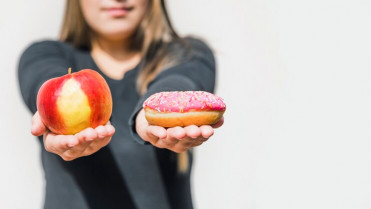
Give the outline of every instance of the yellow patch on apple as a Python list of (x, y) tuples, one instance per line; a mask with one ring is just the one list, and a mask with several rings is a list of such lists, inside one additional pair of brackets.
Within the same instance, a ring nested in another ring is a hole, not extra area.
[(91, 111), (88, 99), (84, 92), (80, 89), (80, 84), (71, 78), (64, 84), (61, 91), (57, 101), (58, 112), (60, 113), (65, 124), (69, 128), (65, 131), (70, 134), (73, 133), (78, 132), (89, 126), (90, 122), (90, 117)]

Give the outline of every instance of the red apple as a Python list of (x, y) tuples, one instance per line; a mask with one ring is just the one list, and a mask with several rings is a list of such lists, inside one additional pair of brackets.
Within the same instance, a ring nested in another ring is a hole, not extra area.
[(89, 69), (85, 69), (75, 73), (71, 73), (69, 68), (69, 73), (66, 75), (48, 80), (40, 87), (37, 97), (37, 108), (40, 115), (41, 119), (48, 129), (57, 134), (69, 135), (78, 133), (84, 129), (90, 127), (94, 128), (107, 123), (112, 113), (112, 99), (110, 90), (104, 78), (97, 72)]

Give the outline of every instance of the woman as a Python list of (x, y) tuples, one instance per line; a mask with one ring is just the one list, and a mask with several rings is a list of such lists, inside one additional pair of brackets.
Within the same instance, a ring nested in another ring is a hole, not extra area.
[[(213, 126), (195, 126), (167, 128), (149, 125), (145, 119), (142, 107), (143, 101), (154, 93), (162, 91), (196, 90), (213, 91), (215, 80), (215, 62), (211, 51), (204, 43), (196, 39), (180, 38), (173, 29), (166, 11), (164, 1), (156, 0), (134, 0), (130, 1), (108, 0), (67, 0), (66, 11), (59, 41), (43, 41), (32, 44), (22, 55), (19, 66), (19, 80), (22, 96), (29, 109), (34, 113), (32, 120), (32, 134), (39, 137), (41, 144), (46, 148), (42, 150), (42, 160), (46, 179), (45, 208), (175, 208), (193, 208), (190, 189), (190, 166), (192, 162), (190, 149), (201, 144), (213, 135), (213, 129), (222, 125), (223, 120)], [(43, 83), (49, 79), (67, 74), (68, 66), (75, 71), (88, 68), (95, 70), (105, 78), (111, 90), (113, 101), (113, 111), (110, 123), (93, 129), (88, 128), (75, 135), (57, 135), (49, 131), (41, 121), (36, 109), (36, 98), (38, 90)]]

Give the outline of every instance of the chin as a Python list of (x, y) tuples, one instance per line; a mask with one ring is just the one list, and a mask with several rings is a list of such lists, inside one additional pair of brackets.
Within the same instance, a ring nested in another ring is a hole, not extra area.
[(100, 35), (106, 39), (114, 41), (119, 41), (131, 37), (135, 31), (135, 28), (133, 27), (123, 27), (120, 24), (121, 28), (117, 27), (110, 27), (105, 29), (104, 32), (101, 32)]

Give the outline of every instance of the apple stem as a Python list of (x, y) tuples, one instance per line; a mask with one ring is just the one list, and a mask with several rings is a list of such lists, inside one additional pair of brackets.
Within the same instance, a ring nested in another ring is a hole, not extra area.
[(68, 74), (71, 74), (71, 67), (69, 67), (68, 70)]

